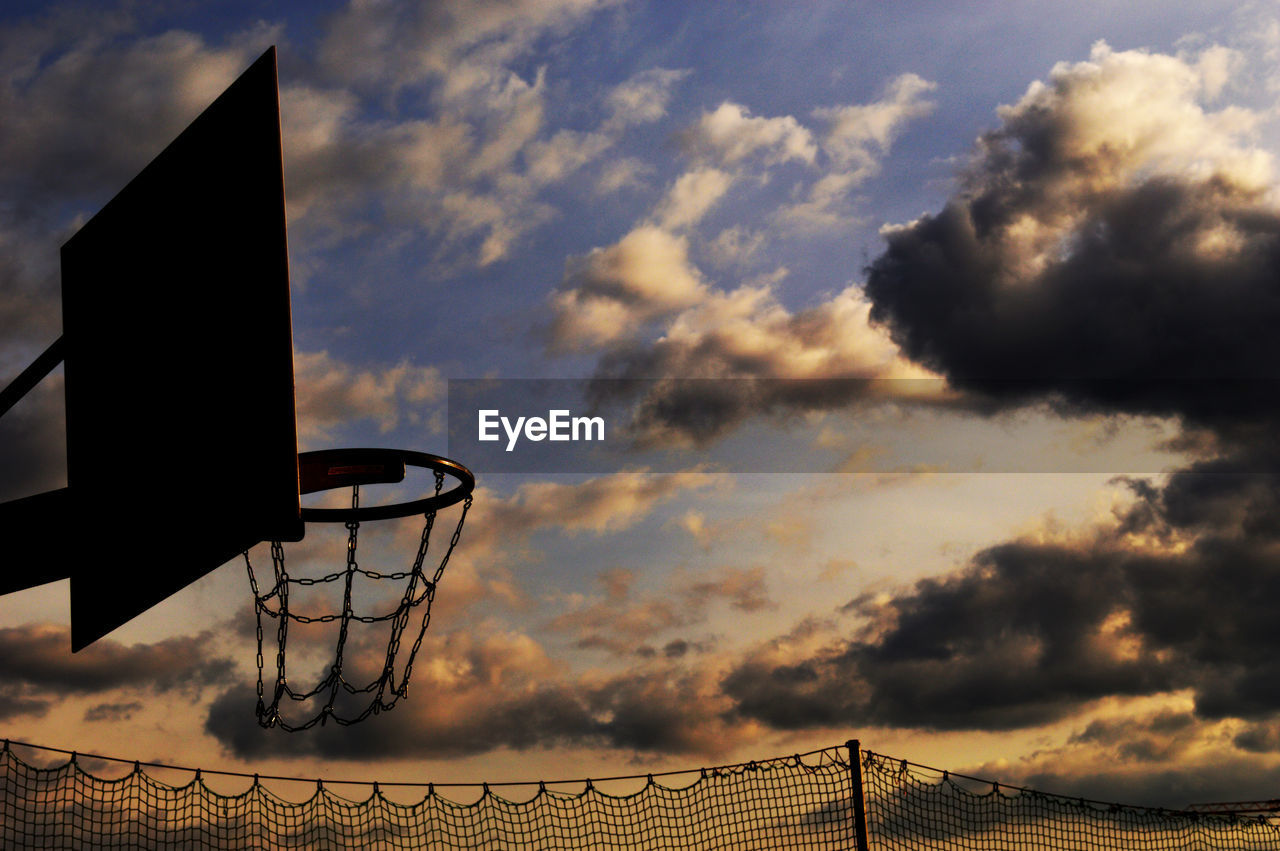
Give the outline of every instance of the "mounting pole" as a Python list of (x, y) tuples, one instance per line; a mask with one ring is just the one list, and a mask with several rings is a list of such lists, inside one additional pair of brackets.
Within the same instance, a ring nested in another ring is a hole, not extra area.
[(861, 771), (860, 744), (859, 740), (849, 740), (846, 744), (849, 754), (849, 766), (857, 851), (869, 851), (869, 844), (866, 817), (864, 791)]

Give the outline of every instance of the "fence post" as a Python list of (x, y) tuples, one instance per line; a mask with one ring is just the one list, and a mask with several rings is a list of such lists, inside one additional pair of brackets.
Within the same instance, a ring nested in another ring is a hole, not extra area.
[(869, 844), (866, 817), (864, 792), (861, 769), (860, 744), (859, 740), (850, 740), (846, 743), (849, 753), (849, 765), (857, 851), (869, 851)]

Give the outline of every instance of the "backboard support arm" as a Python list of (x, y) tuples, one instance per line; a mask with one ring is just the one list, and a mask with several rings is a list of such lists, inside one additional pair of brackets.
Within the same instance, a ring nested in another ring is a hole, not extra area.
[(0, 503), (0, 530), (6, 533), (5, 555), (0, 559), (0, 596), (67, 578), (71, 575), (72, 563), (65, 543), (74, 530), (68, 528), (71, 498), (67, 487)]
[[(11, 541), (3, 567), (0, 571), (0, 595), (67, 578), (70, 574), (70, 564), (67, 558), (49, 558), (48, 549), (56, 546), (57, 535), (65, 534), (64, 525), (70, 500), (68, 488), (64, 488), (0, 503), (0, 530), (23, 530), (22, 534), (9, 536)], [(64, 337), (60, 337), (0, 392), (0, 417), (6, 413), (23, 398), (64, 359)]]
[(6, 387), (0, 393), (0, 417), (6, 413), (56, 367), (64, 360), (64, 337), (60, 337), (34, 361)]

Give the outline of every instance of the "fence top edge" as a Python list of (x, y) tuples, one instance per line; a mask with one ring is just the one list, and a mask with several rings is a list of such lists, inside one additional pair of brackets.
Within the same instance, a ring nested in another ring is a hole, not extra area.
[(50, 747), (6, 738), (0, 754), (8, 753), (21, 761), (11, 746), (67, 755), (71, 764), (87, 759), (126, 764), (139, 768), (151, 768), (193, 773), (197, 779), (209, 775), (271, 781), (332, 785), (365, 786), (376, 789), (388, 787), (433, 789), (438, 787), (483, 789), (493, 787), (584, 785), (589, 788), (596, 783), (633, 780), (644, 780), (652, 784), (655, 778), (695, 775), (694, 780), (725, 773), (765, 770), (783, 764), (800, 765), (811, 769), (828, 763), (820, 761), (812, 765), (804, 763), (805, 758), (823, 756), (831, 763), (849, 765), (848, 760), (843, 760), (839, 753), (846, 745), (834, 745), (805, 752), (737, 763), (693, 768), (602, 777), (508, 781), (446, 782), (432, 781), (394, 781), (351, 779), (333, 779), (223, 770), (145, 761)]

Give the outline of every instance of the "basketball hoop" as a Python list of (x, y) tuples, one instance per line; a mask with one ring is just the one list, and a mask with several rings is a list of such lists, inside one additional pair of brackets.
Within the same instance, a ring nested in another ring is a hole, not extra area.
[[(449, 459), (420, 452), (380, 449), (337, 449), (299, 454), (300, 494), (351, 487), (350, 508), (301, 508), (304, 523), (343, 523), (347, 529), (346, 566), (318, 578), (294, 577), (287, 573), (283, 543), (272, 540), (270, 547), (274, 576), (268, 588), (259, 583), (248, 551), (243, 552), (255, 603), (257, 626), (258, 698), (256, 712), (260, 726), (298, 732), (331, 721), (348, 726), (391, 708), (407, 693), (413, 662), (428, 627), (435, 591), (459, 539), (472, 499), (475, 478), (467, 468)], [(425, 521), (411, 568), (386, 574), (359, 566), (357, 558), (358, 532), (362, 522), (408, 517), (421, 514)], [(308, 690), (295, 690), (287, 673), (286, 644), (290, 622), (297, 624), (336, 623), (338, 628), (334, 662), (318, 684)], [(377, 677), (363, 686), (349, 682), (343, 669), (350, 625), (389, 623), (385, 662)], [(408, 502), (374, 506), (360, 506), (360, 485), (400, 482), (404, 477), (406, 465), (430, 470), (435, 478), (432, 495)], [(398, 604), (386, 612), (357, 614), (353, 606), (353, 582), (402, 583)], [(446, 548), (430, 575), (423, 569), (438, 511), (458, 503), (463, 505)], [(290, 607), (290, 590), (301, 588), (341, 588), (341, 601), (322, 614), (303, 614)], [(277, 621), (276, 679), (268, 700), (264, 646), (264, 616)], [(361, 711), (347, 715), (335, 711), (335, 702), (345, 695), (356, 699), (367, 694), (369, 701)], [(402, 654), (402, 641), (414, 610), (421, 611), (420, 625), (406, 654)], [(322, 701), (322, 706), (306, 719), (291, 719), (289, 706)], [(457, 481), (449, 490), (444, 489), (446, 475)]]

